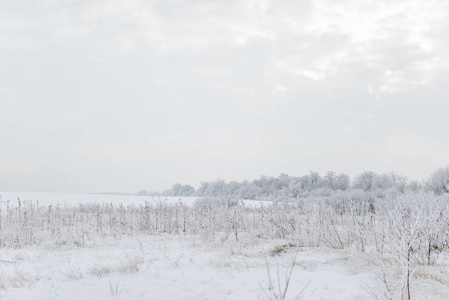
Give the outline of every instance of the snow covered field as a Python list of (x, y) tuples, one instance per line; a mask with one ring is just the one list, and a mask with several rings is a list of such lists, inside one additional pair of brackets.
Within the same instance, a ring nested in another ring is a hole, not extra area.
[[(80, 203), (84, 204), (95, 203), (100, 203), (98, 204), (106, 203), (121, 204), (125, 205), (134, 204), (138, 205), (146, 201), (151, 202), (158, 200), (158, 197), (145, 196), (123, 195), (88, 194), (51, 193), (25, 192), (0, 192), (1, 200), (4, 201), (8, 200), (15, 201), (19, 198), (23, 200), (39, 201), (39, 205), (49, 205), (59, 203), (61, 204), (76, 205)], [(197, 198), (195, 197), (168, 197), (167, 199), (169, 203), (176, 203), (181, 199), (185, 204), (192, 205)]]
[[(249, 241), (239, 242), (231, 241), (224, 244), (205, 244), (195, 237), (187, 236), (156, 235), (140, 238), (124, 238), (119, 241), (107, 240), (104, 244), (82, 249), (72, 244), (61, 245), (51, 249), (40, 249), (30, 248), (19, 250), (5, 250), (1, 252), (2, 259), (16, 263), (2, 263), (2, 272), (12, 275), (11, 280), (16, 282), (5, 282), (9, 287), (0, 293), (5, 299), (190, 299), (256, 299), (264, 297), (264, 290), (268, 291), (268, 282), (263, 250), (269, 251), (280, 245), (287, 244), (285, 240), (266, 241), (262, 244), (255, 244)], [(367, 297), (366, 286), (375, 284), (372, 275), (363, 270), (358, 269), (347, 252), (340, 253), (322, 249), (300, 249), (296, 258), (298, 265), (293, 272), (287, 299), (292, 299), (305, 287), (303, 294), (305, 299), (363, 299)], [(268, 253), (274, 279), (276, 270), (274, 266), (278, 262), (282, 278), (290, 265), (294, 252), (292, 248), (285, 253), (271, 257)]]
[[(204, 202), (194, 204), (195, 199), (182, 199), (186, 204), (179, 204), (178, 198), (162, 203), (144, 203), (145, 197), (123, 196), (51, 194), (31, 193), (1, 193), (0, 297), (4, 299), (254, 299), (276, 299), (274, 294), (284, 289), (289, 277), (288, 273), (295, 262), (285, 299), (357, 299), (399, 299), (405, 294), (401, 291), (406, 263), (413, 272), (411, 288), (412, 299), (449, 299), (449, 260), (447, 250), (431, 252), (433, 264), (420, 263), (420, 252), (416, 249), (416, 260), (405, 260), (400, 256), (404, 245), (394, 246), (407, 241), (399, 236), (394, 240), (394, 229), (387, 226), (367, 228), (371, 219), (380, 223), (386, 215), (357, 212), (358, 220), (351, 212), (335, 216), (330, 208), (317, 201), (298, 204), (249, 205), (226, 201)], [(377, 255), (370, 236), (370, 230), (393, 241), (384, 241), (382, 256)], [(434, 227), (424, 238), (434, 232), (445, 233), (435, 222)], [(433, 219), (420, 214), (423, 222)], [(406, 237), (411, 234), (406, 230), (401, 233)], [(25, 200), (39, 200), (39, 208), (36, 203)], [(440, 209), (439, 214), (447, 214)], [(66, 203), (59, 206), (54, 203)]]
[[(26, 192), (0, 192), (0, 200), (4, 201), (8, 200), (15, 201), (19, 198), (23, 201), (24, 200), (38, 201), (40, 205), (53, 205), (58, 203), (62, 205), (66, 204), (69, 205), (96, 203), (102, 204), (107, 203), (128, 205), (132, 204), (137, 205), (142, 204), (145, 202), (155, 203), (161, 200), (169, 204), (174, 204), (180, 201), (184, 204), (189, 205), (194, 204), (198, 197), (170, 197), (123, 195), (90, 194), (51, 193)], [(261, 203), (266, 203), (266, 201), (250, 200), (241, 200), (248, 205), (258, 205)]]

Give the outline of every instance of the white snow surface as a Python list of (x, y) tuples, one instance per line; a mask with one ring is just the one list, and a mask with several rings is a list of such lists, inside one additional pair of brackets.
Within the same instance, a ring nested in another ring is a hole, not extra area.
[[(373, 270), (356, 251), (300, 247), (295, 258), (295, 249), (288, 240), (247, 237), (241, 235), (238, 241), (233, 238), (204, 242), (200, 236), (161, 234), (137, 234), (133, 236), (112, 236), (92, 241), (87, 248), (68, 243), (53, 244), (37, 247), (25, 247), (20, 249), (0, 248), (0, 298), (9, 300), (44, 299), (76, 300), (82, 299), (268, 299), (265, 293), (269, 293), (268, 265), (275, 291), (279, 290), (278, 281), (282, 289), (286, 282), (286, 274), (294, 258), (296, 262), (291, 278), (286, 299), (375, 299), (371, 294), (378, 289), (379, 279)], [(36, 201), (43, 205), (62, 203), (73, 205), (84, 203), (140, 204), (144, 201), (158, 201), (150, 197), (70, 194), (26, 193), (0, 192), (2, 201), (21, 199)], [(417, 299), (448, 299), (449, 288), (443, 283), (437, 287), (435, 281), (428, 285), (425, 278), (419, 286), (423, 292), (414, 291)], [(192, 204), (197, 198), (182, 198), (185, 204)], [(273, 255), (273, 250), (280, 247), (284, 250)], [(168, 201), (179, 201), (180, 198), (169, 198)], [(259, 204), (258, 200), (246, 203)]]
[(197, 197), (157, 197), (147, 196), (125, 195), (88, 194), (53, 193), (33, 192), (0, 192), (1, 200), (4, 201), (10, 200), (11, 201), (16, 201), (19, 197), (22, 201), (25, 200), (38, 201), (40, 205), (47, 205), (59, 203), (62, 205), (65, 204), (72, 205), (94, 203), (104, 203), (121, 204), (125, 205), (134, 204), (138, 205), (146, 201), (150, 202), (167, 200), (169, 204), (181, 201), (185, 204), (190, 205), (194, 203), (197, 199)]
[[(55, 193), (33, 192), (13, 192), (10, 191), (6, 192), (0, 192), (0, 201), (17, 201), (18, 197), (21, 200), (28, 200), (36, 202), (38, 201), (39, 205), (62, 204), (72, 205), (94, 203), (111, 203), (116, 205), (121, 204), (126, 205), (133, 204), (137, 205), (142, 204), (146, 201), (152, 203), (163, 201), (172, 204), (180, 201), (186, 205), (191, 205), (195, 203), (199, 197), (175, 197), (153, 196), (120, 195), (96, 194)], [(240, 200), (247, 205), (257, 205), (270, 203), (269, 201), (249, 200)]]
[[(3, 277), (15, 278), (17, 288), (10, 287), (0, 291), (0, 297), (7, 299), (63, 299), (67, 300), (78, 299), (261, 299), (268, 287), (268, 280), (265, 255), (271, 267), (272, 278), (276, 281), (276, 265), (279, 266), (281, 285), (285, 284), (285, 275), (293, 259), (295, 250), (291, 248), (287, 252), (272, 256), (268, 253), (275, 247), (287, 243), (282, 240), (267, 241), (262, 245), (249, 241), (239, 242), (235, 241), (221, 242), (205, 245), (198, 237), (186, 236), (157, 235), (141, 237), (125, 237), (118, 240), (109, 239), (102, 245), (89, 248), (80, 248), (74, 245), (60, 245), (52, 249), (2, 249), (0, 252)], [(366, 288), (374, 283), (372, 274), (357, 269), (355, 263), (351, 261), (349, 253), (332, 251), (325, 249), (314, 249), (300, 248), (296, 259), (297, 265), (294, 270), (286, 299), (292, 299), (304, 289), (303, 299), (363, 299), (368, 296)]]

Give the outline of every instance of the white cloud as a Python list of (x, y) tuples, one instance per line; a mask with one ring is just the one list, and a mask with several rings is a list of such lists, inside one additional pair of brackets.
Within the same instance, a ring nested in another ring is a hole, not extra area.
[[(425, 161), (431, 152), (435, 162), (445, 162), (445, 154), (436, 149), (447, 149), (445, 144), (430, 142), (424, 149), (420, 145), (425, 142), (392, 137), (391, 132), (402, 132), (404, 126), (443, 138), (447, 135), (442, 128), (433, 129), (447, 105), (447, 76), (449, 72), (449, 2), (442, 0), (357, 1), (309, 0), (305, 1), (269, 0), (218, 1), (114, 0), (69, 1), (41, 0), (24, 6), (14, 0), (0, 3), (0, 96), (3, 100), (0, 133), (8, 147), (0, 150), (3, 157), (11, 157), (16, 151), (32, 166), (29, 170), (15, 158), (1, 171), (5, 179), (17, 167), (17, 172), (30, 175), (37, 165), (46, 167), (40, 174), (50, 182), (52, 170), (62, 170), (57, 165), (94, 171), (93, 166), (115, 172), (111, 165), (133, 165), (136, 171), (140, 162), (148, 169), (159, 164), (175, 173), (173, 164), (190, 159), (198, 165), (203, 159), (218, 169), (256, 177), (265, 172), (258, 165), (277, 171), (293, 162), (292, 169), (309, 168), (326, 169), (325, 164), (332, 170), (336, 157), (349, 165), (353, 158), (352, 173), (366, 161), (378, 166), (374, 148), (387, 163), (402, 156)], [(339, 155), (325, 154), (336, 147)], [(361, 145), (364, 151), (351, 151)], [(245, 165), (248, 169), (239, 168), (235, 164)], [(215, 178), (214, 170), (206, 175)], [(113, 182), (121, 182), (117, 174)], [(202, 174), (208, 173), (204, 164)], [(70, 163), (70, 156), (78, 163)]]

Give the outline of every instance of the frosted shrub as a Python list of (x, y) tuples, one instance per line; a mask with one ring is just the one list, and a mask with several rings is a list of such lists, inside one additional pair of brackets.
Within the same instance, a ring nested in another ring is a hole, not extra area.
[(410, 244), (410, 254), (417, 263), (429, 265), (437, 263), (438, 254), (448, 249), (449, 197), (423, 193), (387, 194), (379, 195), (373, 192), (354, 191), (337, 191), (331, 195), (302, 198), (291, 202), (285, 201), (275, 201), (268, 205), (249, 206), (236, 199), (230, 198), (206, 198), (198, 200), (194, 205), (188, 206), (180, 202), (171, 205), (161, 198), (138, 205), (88, 204), (39, 206), (37, 202), (27, 201), (0, 201), (0, 247), (12, 247), (17, 248), (45, 243), (58, 244), (69, 242), (85, 247), (97, 238), (112, 237), (118, 239), (124, 235), (169, 233), (174, 234), (199, 235), (204, 241), (225, 240), (232, 236), (236, 241), (243, 235), (255, 237), (293, 239), (301, 245), (312, 247), (325, 246), (337, 249), (351, 248), (365, 252), (392, 251), (393, 244), (399, 242), (404, 230), (410, 230), (410, 224), (415, 224), (414, 239)]

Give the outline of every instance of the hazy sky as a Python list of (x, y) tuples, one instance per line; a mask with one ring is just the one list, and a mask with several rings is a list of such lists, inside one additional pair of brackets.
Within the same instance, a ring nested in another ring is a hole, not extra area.
[(80, 192), (162, 190), (177, 182), (197, 187), (201, 181), (254, 179), (262, 175), (277, 176), (281, 173), (303, 175), (312, 170), (322, 173), (331, 170), (353, 176), (365, 170), (380, 172), (396, 171), (415, 179), (422, 179), (435, 169), (446, 166), (449, 159), (449, 0), (302, 0), (298, 1), (200, 0), (5, 0), (0, 2), (0, 190)]

